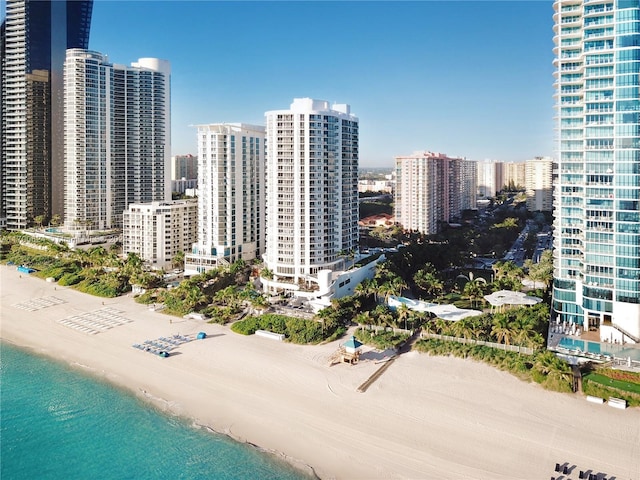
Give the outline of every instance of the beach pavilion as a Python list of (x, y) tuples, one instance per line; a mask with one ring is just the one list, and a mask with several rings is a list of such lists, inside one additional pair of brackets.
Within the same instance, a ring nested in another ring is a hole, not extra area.
[(534, 305), (543, 301), (540, 298), (527, 295), (525, 293), (508, 290), (501, 290), (484, 296), (484, 298), (492, 306), (492, 312), (495, 308), (499, 312), (503, 312), (506, 305), (511, 306), (515, 305), (519, 306), (524, 305)]
[(418, 300), (394, 296), (389, 296), (388, 305), (391, 309), (395, 309), (403, 305), (412, 310), (422, 312), (427, 312), (436, 315), (436, 317), (451, 321), (457, 321), (468, 317), (481, 315), (482, 311), (467, 309), (462, 309), (450, 304), (442, 304), (430, 303)]

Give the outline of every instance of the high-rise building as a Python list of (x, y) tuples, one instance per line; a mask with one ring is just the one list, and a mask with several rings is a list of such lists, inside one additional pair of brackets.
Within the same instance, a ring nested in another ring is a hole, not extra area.
[(359, 122), (357, 117), (350, 113), (350, 105), (336, 104), (330, 107), (329, 102), (307, 98), (296, 98), (288, 110), (266, 111), (267, 168), (266, 243), (265, 262), (274, 279), (284, 288), (297, 289), (299, 281), (307, 284), (328, 283), (327, 275), (344, 267), (344, 258), (358, 247), (358, 130)]
[(555, 0), (554, 5), (555, 79), (557, 120), (557, 178), (554, 188), (554, 262), (553, 321), (579, 324), (585, 330), (598, 330), (602, 341), (640, 341), (640, 5), (637, 0)]
[(197, 179), (198, 167), (198, 157), (190, 154), (186, 155), (176, 155), (171, 157), (171, 180), (173, 181), (185, 179), (190, 180)]
[(478, 187), (477, 170), (477, 162), (464, 159), (460, 161), (460, 210), (475, 210), (477, 207), (477, 191)]
[(29, 227), (39, 217), (45, 221), (63, 213), (63, 171), (64, 155), (63, 106), (63, 66), (67, 48), (87, 48), (93, 0), (64, 1), (6, 0), (6, 15), (0, 31), (2, 56), (0, 68), (0, 128), (2, 135), (0, 150), (0, 217), (6, 217), (7, 229), (19, 229)]
[(123, 253), (135, 253), (154, 269), (168, 269), (172, 267), (174, 258), (179, 252), (188, 252), (191, 246), (197, 237), (197, 202), (193, 200), (179, 200), (168, 202), (153, 202), (141, 204), (135, 203), (129, 204), (127, 209), (123, 213)]
[(526, 169), (525, 162), (502, 162), (502, 171), (503, 187), (514, 189), (518, 189), (525, 188), (526, 178)]
[(100, 230), (122, 227), (122, 215), (129, 204), (171, 200), (170, 161), (170, 69), (168, 61), (145, 57), (129, 67), (110, 63), (105, 55), (81, 49), (69, 49), (64, 66), (65, 119), (64, 220), (66, 230)]
[(537, 157), (534, 159), (528, 160), (524, 163), (525, 169), (525, 188), (527, 209), (531, 212), (536, 211), (546, 211), (551, 212), (553, 203), (552, 181), (553, 159), (546, 157)]
[(198, 196), (198, 232), (197, 241), (185, 259), (185, 274), (201, 273), (223, 264), (228, 264), (240, 259), (249, 261), (260, 257), (265, 247), (265, 127), (234, 123), (202, 125), (197, 126), (199, 191)]
[(477, 161), (477, 170), (478, 192), (479, 196), (485, 198), (495, 197), (497, 193), (502, 190), (504, 186), (502, 162), (500, 162), (493, 160), (489, 160), (485, 161)]
[(408, 156), (400, 156), (395, 158), (396, 172), (395, 207), (395, 221), (406, 229), (429, 235), (439, 232), (443, 222), (447, 223), (458, 218), (463, 210), (475, 208), (475, 193), (477, 189), (475, 173), (476, 163), (460, 158), (450, 158), (444, 153), (418, 152)]

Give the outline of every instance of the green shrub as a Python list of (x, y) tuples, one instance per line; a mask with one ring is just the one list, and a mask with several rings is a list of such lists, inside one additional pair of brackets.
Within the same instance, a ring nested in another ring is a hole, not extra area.
[(63, 286), (70, 286), (75, 285), (84, 280), (84, 277), (77, 273), (73, 272), (74, 273), (69, 273), (65, 274), (59, 279), (58, 283)]
[(377, 332), (366, 329), (358, 328), (355, 333), (356, 338), (361, 342), (367, 345), (371, 345), (380, 350), (391, 349), (397, 349), (409, 336), (407, 333), (396, 333), (392, 331), (379, 331)]
[(607, 400), (612, 397), (623, 399), (627, 401), (628, 406), (635, 407), (640, 406), (640, 394), (636, 394), (631, 392), (620, 390), (616, 388), (605, 385), (593, 380), (590, 375), (583, 378), (582, 387), (584, 394), (599, 397)]
[(249, 335), (254, 334), (256, 330), (264, 330), (284, 335), (289, 342), (301, 344), (312, 344), (321, 342), (325, 339), (322, 324), (319, 322), (273, 314), (267, 314), (260, 316), (249, 316), (242, 320), (234, 323), (231, 327), (232, 331), (240, 334)]

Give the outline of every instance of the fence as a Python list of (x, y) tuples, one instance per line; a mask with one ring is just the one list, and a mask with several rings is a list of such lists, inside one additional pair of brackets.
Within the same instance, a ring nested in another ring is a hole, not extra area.
[(496, 349), (532, 355), (534, 352), (533, 348), (514, 345), (509, 345), (485, 341), (443, 335), (432, 333), (421, 332), (421, 338), (432, 338), (449, 341), (452, 341), (465, 344), (473, 344), (485, 346)]

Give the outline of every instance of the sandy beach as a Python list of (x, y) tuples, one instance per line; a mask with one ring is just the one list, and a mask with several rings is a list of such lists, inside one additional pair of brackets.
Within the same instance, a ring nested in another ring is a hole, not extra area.
[[(578, 478), (579, 469), (620, 479), (640, 479), (640, 409), (621, 410), (587, 402), (583, 396), (548, 392), (536, 385), (521, 382), (509, 374), (469, 360), (435, 357), (411, 352), (398, 358), (364, 394), (356, 390), (379, 366), (380, 354), (371, 350), (358, 365), (338, 364), (330, 367), (330, 358), (343, 341), (319, 346), (298, 346), (255, 336), (239, 336), (226, 327), (172, 317), (151, 311), (128, 296), (104, 300), (16, 272), (15, 267), (1, 266), (1, 339), (63, 361), (130, 390), (165, 410), (280, 455), (302, 468), (307, 464), (322, 479), (542, 479), (560, 475), (554, 472), (554, 464), (567, 462), (573, 472), (561, 478)], [(132, 344), (174, 335), (193, 335), (203, 330), (208, 338), (178, 345), (167, 359), (133, 348)], [(103, 318), (107, 312), (112, 327), (93, 335), (73, 327), (75, 319)]]

